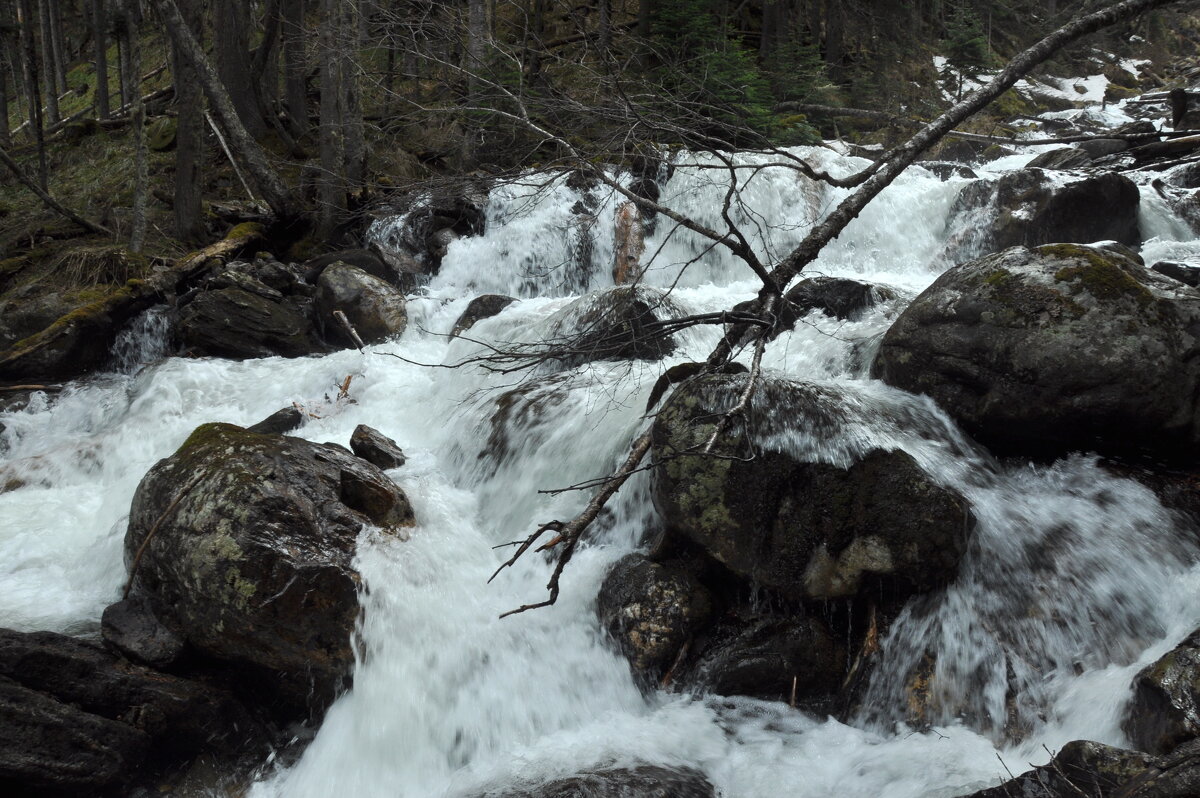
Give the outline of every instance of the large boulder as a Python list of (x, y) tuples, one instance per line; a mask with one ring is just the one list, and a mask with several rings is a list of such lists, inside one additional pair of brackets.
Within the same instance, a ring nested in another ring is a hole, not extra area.
[(545, 341), (535, 347), (533, 352), (543, 347), (551, 356), (545, 363), (553, 370), (569, 369), (589, 362), (636, 359), (645, 360), (659, 360), (674, 351), (675, 343), (671, 336), (662, 334), (655, 323), (682, 315), (681, 308), (663, 292), (646, 287), (622, 286), (588, 294), (571, 303), (552, 318)]
[(1197, 630), (1173, 650), (1137, 674), (1133, 682), (1134, 694), (1123, 728), (1134, 746), (1151, 753), (1160, 754), (1169, 752), (1184, 742), (1200, 737), (1200, 630)]
[(534, 787), (512, 790), (508, 789), (490, 790), (482, 794), (479, 798), (715, 798), (715, 790), (702, 773), (689, 769), (677, 769), (646, 765), (628, 768), (612, 768), (587, 772)]
[(161, 299), (161, 292), (148, 281), (131, 279), (122, 287), (109, 292), (100, 298), (66, 312), (38, 332), (14, 342), (0, 353), (0, 380), (42, 380), (71, 379), (101, 367), (110, 360), (112, 344), (120, 330), (133, 318)]
[(956, 199), (951, 215), (966, 222), (968, 231), (950, 243), (949, 258), (960, 261), (960, 252), (969, 257), (1020, 245), (1030, 247), (1053, 242), (1114, 240), (1129, 246), (1141, 241), (1138, 221), (1139, 189), (1129, 178), (1113, 172), (1069, 180), (1041, 169), (1026, 169), (1008, 173), (993, 181), (977, 181), (966, 186)]
[(270, 294), (238, 287), (202, 291), (180, 310), (177, 335), (185, 353), (239, 359), (275, 356), (299, 357), (325, 350), (305, 309), (293, 300), (278, 293)]
[(628, 659), (635, 673), (646, 683), (656, 684), (678, 656), (692, 635), (709, 621), (713, 611), (713, 600), (693, 570), (671, 564), (657, 563), (640, 554), (631, 554), (616, 563), (606, 575), (597, 600), (598, 614), (602, 624)]
[(1018, 247), (952, 268), (915, 299), (885, 335), (872, 368), (874, 375), (901, 389), (930, 396), (976, 438), (997, 451), (1050, 457), (1074, 450), (1180, 452), (1200, 441), (1196, 402), (1200, 383), (1200, 292), (1150, 271), (1118, 249), (1059, 244), (1029, 249)]
[(344, 684), (353, 660), (352, 636), (359, 613), (358, 592), (361, 580), (353, 565), (357, 535), (366, 524), (401, 533), (414, 522), (407, 498), (378, 468), (339, 447), (278, 435), (258, 435), (233, 425), (216, 423), (199, 426), (175, 454), (157, 463), (142, 480), (134, 496), (125, 544), (126, 562), (135, 576), (137, 589), (150, 595), (195, 652), (241, 669), (251, 679), (256, 679), (290, 711), (322, 710)]
[[(885, 580), (901, 589), (925, 591), (954, 578), (971, 518), (966, 500), (932, 481), (906, 452), (873, 450), (846, 465), (802, 461), (747, 435), (742, 424), (732, 424), (719, 435), (710, 455), (702, 452), (723, 416), (736, 403), (748, 377), (741, 375), (694, 378), (678, 387), (657, 416), (652, 433), (654, 460), (661, 464), (653, 476), (653, 497), (669, 530), (693, 542), (734, 573), (761, 586), (795, 598), (823, 599), (855, 595), (864, 584)], [(754, 398), (788, 429), (827, 429), (837, 424), (841, 413), (836, 395), (814, 385), (766, 379)]]
[(255, 736), (255, 722), (227, 690), (132, 665), (95, 644), (49, 632), (25, 633), (0, 628), (0, 784), (15, 794), (61, 793), (95, 794), (137, 778), (145, 768), (178, 762), (203, 752), (230, 753), (240, 749)]
[(396, 288), (357, 267), (337, 262), (323, 270), (317, 283), (316, 302), (317, 317), (327, 340), (345, 347), (355, 346), (355, 342), (333, 316), (334, 311), (342, 311), (365, 344), (378, 343), (401, 334), (407, 326), (407, 315), (404, 295)]

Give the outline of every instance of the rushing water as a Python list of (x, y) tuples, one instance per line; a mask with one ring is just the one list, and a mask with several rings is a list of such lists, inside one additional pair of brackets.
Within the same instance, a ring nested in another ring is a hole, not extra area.
[[(581, 493), (538, 493), (608, 473), (640, 428), (649, 390), (665, 366), (706, 356), (718, 331), (701, 327), (680, 335), (680, 348), (663, 363), (603, 363), (581, 367), (537, 389), (554, 393), (538, 413), (518, 414), (501, 424), (505, 446), (484, 456), (497, 396), (521, 377), (419, 365), (456, 363), (482, 352), (486, 342), (536, 341), (577, 293), (611, 285), (616, 199), (604, 191), (579, 192), (558, 178), (546, 186), (498, 187), (487, 208), (488, 234), (452, 243), (438, 276), (409, 304), (410, 326), (399, 342), (320, 357), (245, 361), (164, 359), (162, 317), (148, 317), (118, 344), (113, 371), (1, 416), (0, 485), (25, 483), (0, 495), (0, 611), (7, 626), (91, 634), (124, 580), (121, 546), (130, 501), (140, 477), (204, 421), (254, 422), (296, 401), (317, 415), (296, 434), (344, 444), (356, 424), (369, 423), (402, 444), (409, 462), (391, 473), (412, 500), (420, 525), (407, 543), (364, 533), (357, 562), (368, 586), (354, 688), (334, 705), (302, 758), (287, 767), (264, 765), (253, 796), (470, 796), (490, 787), (540, 781), (595, 766), (646, 763), (698, 767), (727, 798), (773, 796), (951, 796), (993, 784), (1075, 737), (1122, 744), (1120, 721), (1134, 672), (1163, 653), (1198, 624), (1196, 553), (1179, 521), (1140, 485), (1110, 475), (1082, 454), (1045, 467), (997, 462), (967, 439), (935, 405), (864, 377), (872, 347), (906, 302), (945, 269), (946, 243), (979, 220), (950, 219), (949, 210), (965, 179), (942, 181), (915, 167), (873, 203), (808, 271), (878, 281), (898, 294), (857, 321), (839, 322), (815, 313), (770, 345), (763, 360), (773, 378), (810, 380), (840, 397), (847, 421), (833, 434), (785, 426), (768, 430), (772, 446), (835, 463), (874, 447), (905, 449), (934, 477), (970, 498), (978, 523), (959, 577), (947, 590), (913, 603), (890, 631), (865, 713), (851, 725), (809, 716), (781, 704), (671, 693), (642, 694), (597, 627), (592, 604), (607, 565), (636, 547), (654, 521), (645, 473), (623, 487), (595, 540), (571, 561), (557, 606), (498, 621), (500, 613), (544, 596), (547, 564), (530, 556), (489, 584), (485, 580), (509, 552), (498, 545), (524, 537), (537, 523), (570, 517), (586, 499)], [(656, 256), (645, 278), (690, 311), (721, 310), (754, 294), (755, 278), (727, 254), (660, 220), (645, 248)], [(734, 214), (765, 258), (781, 256), (846, 193), (769, 168), (746, 175)], [(680, 165), (663, 187), (663, 202), (716, 227), (724, 190), (719, 171)], [(900, 725), (903, 681), (928, 652), (936, 652), (937, 727), (917, 731)], [(1147, 259), (1192, 256), (1200, 247), (1160, 201), (1143, 204)], [(445, 336), (472, 296), (487, 291), (523, 298), (458, 341)], [(849, 173), (864, 162), (813, 149), (823, 168)], [(1017, 717), (1030, 734), (1018, 745), (1004, 742), (1013, 690)], [(337, 400), (337, 386), (351, 374), (350, 400)]]

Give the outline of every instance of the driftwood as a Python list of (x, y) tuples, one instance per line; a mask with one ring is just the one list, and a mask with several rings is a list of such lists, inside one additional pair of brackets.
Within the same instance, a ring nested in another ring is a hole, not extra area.
[(1200, 148), (1200, 133), (1176, 138), (1172, 138), (1165, 141), (1146, 144), (1132, 149), (1128, 152), (1140, 161), (1191, 152)]

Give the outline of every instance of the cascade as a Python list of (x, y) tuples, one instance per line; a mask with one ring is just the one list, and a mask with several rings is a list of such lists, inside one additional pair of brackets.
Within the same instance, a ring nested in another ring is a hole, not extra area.
[[(1147, 488), (1104, 470), (1094, 456), (1078, 455), (1045, 466), (999, 462), (976, 445), (934, 404), (865, 377), (869, 354), (902, 308), (949, 266), (947, 242), (962, 239), (981, 219), (949, 212), (966, 178), (941, 179), (915, 166), (877, 199), (806, 271), (878, 282), (895, 294), (851, 322), (813, 314), (769, 345), (762, 362), (773, 378), (804, 380), (838, 395), (848, 418), (836, 431), (802, 430), (784, 423), (788, 408), (758, 404), (760, 444), (835, 465), (874, 448), (903, 449), (935, 480), (969, 497), (977, 522), (957, 581), (908, 605), (888, 634), (863, 707), (848, 723), (812, 717), (781, 703), (640, 689), (596, 623), (593, 601), (608, 566), (640, 545), (655, 519), (647, 473), (638, 473), (622, 489), (593, 539), (570, 563), (557, 606), (497, 621), (499, 614), (544, 596), (547, 563), (529, 556), (487, 584), (512, 542), (547, 520), (570, 518), (587, 499), (581, 492), (541, 493), (606, 474), (647, 422), (642, 409), (663, 367), (706, 357), (720, 331), (701, 327), (679, 334), (676, 349), (663, 363), (596, 362), (535, 382), (474, 367), (426, 368), (479, 356), (491, 344), (539, 340), (573, 297), (611, 284), (617, 197), (601, 188), (576, 188), (560, 177), (496, 187), (488, 199), (485, 234), (451, 242), (438, 274), (408, 304), (409, 326), (399, 341), (317, 357), (241, 361), (167, 359), (165, 316), (146, 315), (117, 343), (112, 371), (0, 415), (0, 517), (22, 520), (0, 530), (0, 616), (12, 627), (95, 635), (100, 613), (123, 586), (122, 542), (131, 498), (140, 478), (202, 422), (248, 424), (297, 401), (314, 415), (296, 434), (315, 441), (344, 443), (362, 422), (401, 442), (409, 462), (393, 474), (414, 505), (419, 524), (406, 543), (363, 532), (357, 565), (367, 585), (353, 688), (335, 703), (299, 759), (263, 764), (250, 796), (477, 796), (492, 788), (541, 782), (598, 766), (648, 764), (697, 768), (726, 796), (953, 796), (995, 784), (1073, 738), (1123, 744), (1120, 726), (1131, 677), (1200, 624), (1200, 607), (1183, 599), (1200, 587), (1197, 546)], [(691, 312), (718, 311), (755, 295), (756, 279), (725, 252), (659, 219), (644, 245), (655, 257), (643, 280)], [(731, 212), (766, 260), (785, 254), (846, 192), (817, 185), (787, 169), (747, 170)], [(703, 157), (682, 154), (662, 187), (662, 202), (717, 227), (728, 177)], [(1163, 203), (1148, 199), (1141, 210), (1147, 260), (1200, 254), (1200, 243)], [(935, 717), (927, 729), (904, 726), (904, 686), (932, 650)], [(521, 298), (459, 339), (447, 335), (470, 298), (491, 291)], [(493, 420), (498, 395), (523, 385), (536, 410)], [(823, 169), (848, 175), (866, 162), (817, 148), (803, 151)], [(382, 246), (399, 233), (404, 219), (376, 221), (367, 238)], [(350, 374), (352, 403), (329, 400)]]

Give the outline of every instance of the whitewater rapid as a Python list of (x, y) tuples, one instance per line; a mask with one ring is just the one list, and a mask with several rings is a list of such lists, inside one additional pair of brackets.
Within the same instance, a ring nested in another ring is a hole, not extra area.
[[(0, 416), (0, 475), (26, 484), (0, 494), (0, 616), (6, 626), (95, 635), (101, 610), (117, 598), (125, 577), (121, 547), (131, 498), (142, 475), (204, 421), (251, 424), (296, 401), (314, 416), (295, 435), (345, 444), (356, 424), (369, 424), (400, 443), (409, 461), (390, 473), (412, 501), (419, 524), (406, 543), (364, 530), (356, 563), (364, 578), (362, 648), (352, 690), (337, 700), (298, 762), (264, 763), (249, 794), (256, 798), (469, 796), (609, 765), (656, 764), (700, 769), (725, 798), (774, 796), (950, 797), (998, 783), (1075, 738), (1124, 744), (1120, 723), (1132, 676), (1200, 624), (1198, 555), (1176, 518), (1139, 484), (1112, 476), (1084, 454), (1047, 466), (998, 463), (972, 444), (935, 405), (865, 378), (874, 344), (907, 302), (949, 266), (942, 254), (956, 231), (949, 211), (966, 178), (943, 181), (915, 167), (882, 194), (806, 272), (875, 281), (898, 294), (853, 322), (812, 314), (768, 347), (763, 363), (774, 377), (816, 381), (841, 394), (852, 420), (832, 439), (798, 430), (772, 441), (783, 449), (833, 461), (873, 447), (906, 449), (933, 477), (968, 496), (979, 522), (957, 582), (911, 606), (891, 630), (866, 714), (849, 726), (767, 701), (640, 691), (594, 617), (594, 598), (608, 565), (637, 548), (655, 521), (646, 473), (632, 477), (568, 569), (557, 606), (498, 620), (500, 613), (544, 597), (547, 563), (531, 556), (486, 583), (514, 542), (545, 521), (571, 517), (588, 498), (579, 492), (539, 493), (603, 475), (625, 456), (628, 441), (649, 423), (643, 412), (651, 386), (667, 366), (706, 357), (719, 331), (700, 327), (680, 334), (678, 350), (662, 363), (593, 363), (565, 374), (553, 403), (502, 425), (503, 455), (486, 453), (497, 396), (529, 383), (475, 367), (443, 368), (480, 354), (488, 343), (538, 340), (553, 316), (582, 291), (610, 286), (616, 197), (596, 188), (589, 224), (572, 211), (582, 194), (560, 178), (536, 194), (527, 186), (497, 187), (489, 197), (486, 234), (453, 242), (437, 276), (409, 303), (410, 325), (399, 341), (317, 357), (243, 361), (164, 358), (162, 318), (148, 317), (120, 343), (112, 371)], [(755, 278), (734, 259), (660, 220), (645, 249), (657, 255), (644, 279), (692, 311), (720, 310), (755, 295)], [(750, 180), (734, 213), (765, 258), (780, 257), (847, 193), (769, 168)], [(900, 726), (903, 675), (931, 645), (938, 651), (939, 704), (960, 708), (929, 730)], [(715, 170), (678, 166), (663, 187), (663, 202), (715, 226), (725, 188)], [(1200, 254), (1200, 244), (1158, 202), (1143, 202), (1147, 258)], [(522, 299), (456, 341), (446, 336), (471, 297), (490, 291)], [(1019, 707), (1032, 731), (1020, 744), (1008, 744), (1000, 730), (1009, 668), (1020, 686)], [(866, 162), (812, 149), (821, 167), (848, 174)], [(345, 377), (352, 376), (348, 399), (337, 399)]]

